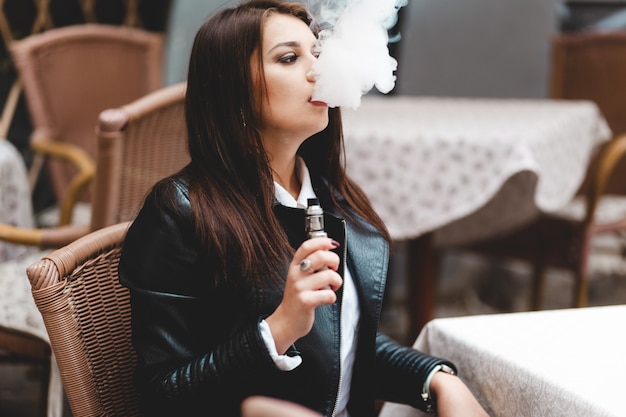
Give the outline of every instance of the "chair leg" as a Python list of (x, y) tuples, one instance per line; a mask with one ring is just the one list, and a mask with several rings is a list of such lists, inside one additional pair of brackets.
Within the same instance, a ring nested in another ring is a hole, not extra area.
[(544, 297), (545, 266), (543, 262), (538, 261), (533, 264), (532, 281), (531, 289), (530, 298), (529, 302), (531, 310), (540, 310), (541, 308), (542, 301)]
[(582, 307), (586, 307), (588, 303), (588, 274), (584, 271), (578, 271), (575, 273), (574, 298), (574, 306), (578, 308)]
[(432, 233), (428, 233), (408, 241), (407, 271), (406, 281), (408, 294), (409, 322), (409, 327), (406, 334), (405, 344), (410, 347), (417, 337), (424, 325), (434, 317), (436, 289), (437, 285), (437, 273), (439, 258), (434, 246)]
[(588, 281), (589, 276), (588, 272), (589, 268), (589, 259), (591, 248), (591, 233), (586, 233), (583, 237), (576, 267), (573, 272), (575, 280), (574, 287), (573, 302), (574, 306), (578, 308), (587, 306), (588, 302)]
[(41, 371), (40, 392), (39, 415), (43, 417), (47, 416), (48, 412), (48, 399), (49, 383), (51, 371), (51, 361), (49, 357), (46, 360), (41, 362), (42, 367)]

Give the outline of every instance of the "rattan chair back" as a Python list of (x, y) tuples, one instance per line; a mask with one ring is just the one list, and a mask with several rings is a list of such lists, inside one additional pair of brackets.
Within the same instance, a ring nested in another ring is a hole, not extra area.
[[(10, 46), (15, 67), (24, 85), (24, 92), (33, 130), (31, 141), (49, 141), (72, 144), (86, 151), (94, 159), (96, 144), (94, 133), (94, 125), (100, 112), (108, 108), (124, 105), (162, 86), (163, 35), (141, 29), (103, 24), (90, 23), (56, 28), (15, 41)], [(48, 163), (48, 173), (56, 196), (59, 201), (65, 196), (68, 185), (75, 172), (66, 164), (56, 160)]]
[(136, 357), (131, 341), (130, 312), (130, 292), (119, 283), (117, 270), (122, 242), (129, 223), (121, 223), (91, 233), (53, 252), (27, 269), (35, 302), (42, 315), (58, 365), (73, 417), (111, 416), (139, 416), (138, 400), (133, 381)]
[[(555, 99), (581, 100), (592, 100), (597, 104), (616, 137), (626, 132), (626, 30), (602, 31), (590, 31), (558, 34), (552, 40), (551, 97)], [(626, 194), (626, 183), (622, 180), (626, 174), (626, 160), (617, 166), (614, 174), (606, 189), (607, 193)], [(582, 193), (589, 185), (589, 176), (580, 189)], [(589, 169), (595, 169), (594, 165), (598, 161), (593, 161)]]
[(566, 206), (555, 212), (543, 213), (534, 221), (507, 235), (469, 245), (465, 249), (497, 259), (512, 259), (528, 261), (532, 267), (532, 280), (529, 305), (533, 309), (539, 309), (543, 300), (547, 268), (561, 268), (572, 272), (574, 281), (572, 303), (576, 307), (587, 306), (589, 289), (590, 261), (594, 249), (593, 242), (598, 235), (613, 236), (614, 251), (625, 248), (624, 237), (626, 233), (626, 183), (624, 179), (626, 175), (626, 30), (606, 32), (591, 31), (557, 34), (552, 41), (551, 98), (567, 100), (592, 100), (597, 104), (612, 129), (614, 137), (600, 147), (588, 165), (586, 176), (575, 198)]
[(557, 35), (553, 40), (552, 47), (552, 67), (551, 94), (553, 98), (593, 100), (597, 103), (612, 130), (615, 135), (626, 133), (626, 75), (626, 30), (600, 32), (588, 31)]
[(158, 180), (179, 170), (187, 164), (190, 159), (187, 149), (187, 133), (184, 112), (184, 102), (186, 83), (179, 83), (156, 91), (120, 108), (104, 110), (100, 115), (97, 130), (97, 156), (92, 213), (92, 230), (134, 218), (147, 192)]

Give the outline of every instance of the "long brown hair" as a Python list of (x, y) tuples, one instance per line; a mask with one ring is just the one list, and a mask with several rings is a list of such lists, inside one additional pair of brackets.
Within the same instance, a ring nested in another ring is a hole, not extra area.
[[(235, 273), (256, 281), (269, 274), (281, 280), (286, 260), (293, 254), (287, 239), (273, 211), (275, 194), (272, 171), (257, 128), (260, 124), (261, 116), (257, 98), (265, 96), (263, 70), (261, 60), (251, 58), (260, 54), (263, 23), (269, 13), (291, 14), (311, 26), (311, 21), (306, 10), (301, 4), (271, 0), (250, 0), (238, 6), (220, 11), (203, 24), (196, 35), (190, 59), (185, 111), (189, 137), (188, 147), (192, 160), (188, 168), (190, 198), (200, 241), (214, 252), (222, 264), (225, 276), (216, 278), (218, 282)], [(341, 214), (349, 217), (354, 215), (338, 204), (334, 193), (340, 193), (352, 209), (375, 226), (388, 238), (386, 228), (359, 187), (346, 177), (343, 158), (343, 140), (340, 109), (329, 109), (329, 124), (326, 129), (314, 136), (315, 146), (302, 145), (299, 152), (313, 176), (320, 176), (327, 181), (334, 203)], [(252, 65), (259, 65), (254, 70), (261, 75), (261, 91), (255, 90)]]

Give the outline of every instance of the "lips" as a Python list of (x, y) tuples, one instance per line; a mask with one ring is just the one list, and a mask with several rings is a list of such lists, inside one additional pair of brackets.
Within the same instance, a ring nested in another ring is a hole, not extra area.
[(322, 101), (310, 100), (309, 102), (314, 105), (317, 106), (323, 107), (327, 107), (328, 106), (327, 103), (326, 103)]

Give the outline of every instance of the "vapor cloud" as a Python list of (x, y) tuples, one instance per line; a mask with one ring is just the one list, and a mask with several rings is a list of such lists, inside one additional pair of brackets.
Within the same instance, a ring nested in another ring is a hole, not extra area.
[(313, 69), (317, 76), (313, 99), (325, 102), (331, 107), (359, 108), (361, 97), (374, 87), (382, 93), (387, 93), (393, 89), (396, 79), (394, 72), (397, 68), (397, 61), (389, 55), (388, 44), (388, 29), (392, 28), (397, 21), (398, 10), (407, 4), (408, 0), (306, 0), (309, 9), (315, 21), (322, 29), (320, 33), (321, 53)]

